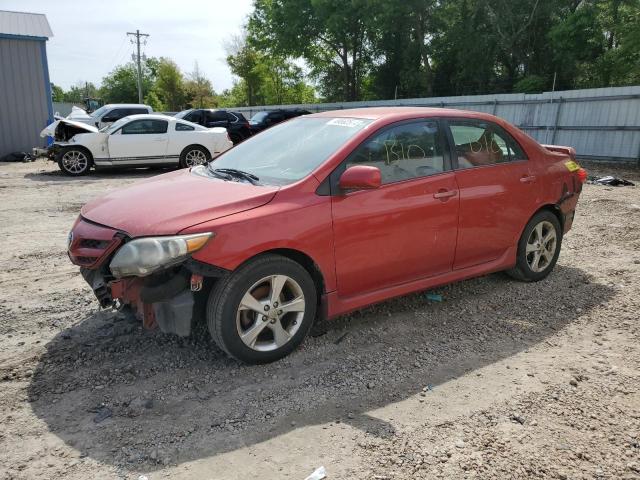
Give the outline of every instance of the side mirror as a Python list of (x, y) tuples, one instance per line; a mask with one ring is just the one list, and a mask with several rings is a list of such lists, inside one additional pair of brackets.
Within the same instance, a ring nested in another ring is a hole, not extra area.
[(108, 115), (104, 117), (101, 120), (102, 123), (112, 123), (116, 121), (118, 119), (112, 116), (108, 116)]
[(376, 189), (381, 186), (381, 173), (379, 168), (371, 166), (357, 165), (350, 167), (344, 171), (339, 180), (339, 187), (344, 190), (361, 190)]

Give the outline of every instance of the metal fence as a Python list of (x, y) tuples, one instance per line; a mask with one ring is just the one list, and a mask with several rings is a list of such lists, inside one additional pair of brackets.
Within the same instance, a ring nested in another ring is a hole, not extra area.
[(508, 94), (410, 99), (337, 103), (257, 106), (233, 108), (248, 117), (259, 111), (283, 108), (301, 108), (314, 112), (352, 108), (383, 106), (417, 106), (451, 108), (480, 111), (493, 114), (506, 120), (524, 130), (541, 143), (565, 145), (576, 148), (579, 158), (640, 164), (640, 86), (621, 87), (549, 92), (538, 94)]

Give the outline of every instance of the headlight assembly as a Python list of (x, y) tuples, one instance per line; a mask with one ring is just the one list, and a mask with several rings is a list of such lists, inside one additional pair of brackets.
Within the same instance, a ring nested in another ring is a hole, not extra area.
[(214, 234), (209, 232), (200, 234), (160, 237), (149, 237), (132, 240), (119, 249), (110, 264), (110, 269), (113, 275), (117, 278), (129, 276), (146, 276), (156, 271), (179, 263), (186, 259), (189, 255), (201, 249)]

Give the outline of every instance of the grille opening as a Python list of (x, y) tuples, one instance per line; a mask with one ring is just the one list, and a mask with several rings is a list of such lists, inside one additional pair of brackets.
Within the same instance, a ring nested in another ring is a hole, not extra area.
[(81, 256), (77, 256), (79, 257), (75, 257), (76, 261), (81, 264), (88, 265), (90, 265), (94, 263), (97, 259), (97, 257)]
[(99, 240), (93, 239), (82, 239), (80, 242), (80, 247), (82, 248), (101, 249), (105, 249), (110, 243), (110, 241)]

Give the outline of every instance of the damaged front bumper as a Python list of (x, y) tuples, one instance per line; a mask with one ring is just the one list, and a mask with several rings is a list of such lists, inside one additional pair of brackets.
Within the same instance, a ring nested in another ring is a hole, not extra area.
[(218, 278), (228, 273), (226, 270), (188, 258), (184, 262), (145, 277), (127, 277), (118, 279), (113, 276), (108, 265), (118, 249), (130, 240), (126, 234), (115, 229), (93, 223), (79, 216), (70, 235), (68, 253), (72, 262), (81, 267), (81, 274), (92, 289), (101, 306), (119, 308), (128, 307), (141, 321), (145, 328), (152, 329), (158, 327), (165, 333), (173, 333), (182, 337), (190, 335), (192, 326), (197, 292), (202, 290), (205, 278)]

